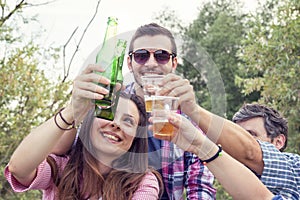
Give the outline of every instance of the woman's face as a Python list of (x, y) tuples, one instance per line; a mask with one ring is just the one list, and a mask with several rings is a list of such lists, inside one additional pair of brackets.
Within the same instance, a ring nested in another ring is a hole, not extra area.
[(103, 159), (107, 158), (114, 159), (119, 157), (123, 154), (127, 152), (131, 146), (137, 130), (138, 124), (140, 119), (138, 109), (135, 103), (131, 100), (120, 97), (114, 120), (110, 121), (99, 118), (95, 118), (93, 124), (91, 135), (92, 144), (97, 155), (98, 159)]

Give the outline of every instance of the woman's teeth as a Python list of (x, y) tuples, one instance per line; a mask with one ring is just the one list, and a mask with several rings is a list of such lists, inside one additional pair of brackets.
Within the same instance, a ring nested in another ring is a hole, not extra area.
[(107, 134), (104, 133), (103, 136), (107, 138), (115, 141), (117, 142), (121, 141), (119, 140), (121, 139), (113, 135)]

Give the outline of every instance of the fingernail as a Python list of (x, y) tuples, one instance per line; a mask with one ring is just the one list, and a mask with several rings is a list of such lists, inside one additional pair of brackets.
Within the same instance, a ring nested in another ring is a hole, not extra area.
[(175, 122), (175, 119), (172, 117), (170, 117), (169, 120), (172, 124), (173, 123)]

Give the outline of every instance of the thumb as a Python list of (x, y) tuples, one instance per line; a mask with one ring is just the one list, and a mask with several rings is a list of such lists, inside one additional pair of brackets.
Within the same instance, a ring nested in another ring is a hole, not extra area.
[(121, 91), (125, 89), (125, 86), (121, 83), (116, 83), (116, 91)]
[(181, 127), (182, 125), (182, 116), (180, 114), (174, 113), (170, 113), (169, 117), (168, 115), (168, 120), (174, 127), (178, 129), (183, 128)]

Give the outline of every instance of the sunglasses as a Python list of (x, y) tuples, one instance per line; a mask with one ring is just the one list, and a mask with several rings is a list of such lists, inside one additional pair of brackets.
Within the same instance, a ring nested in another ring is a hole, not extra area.
[(135, 62), (141, 65), (145, 64), (149, 59), (150, 58), (150, 54), (153, 53), (155, 59), (158, 64), (164, 64), (168, 63), (171, 56), (172, 56), (172, 58), (176, 57), (176, 54), (174, 53), (169, 53), (168, 51), (164, 50), (159, 50), (151, 51), (144, 49), (139, 49), (133, 52), (129, 52), (129, 55), (132, 59), (132, 55), (133, 55)]

